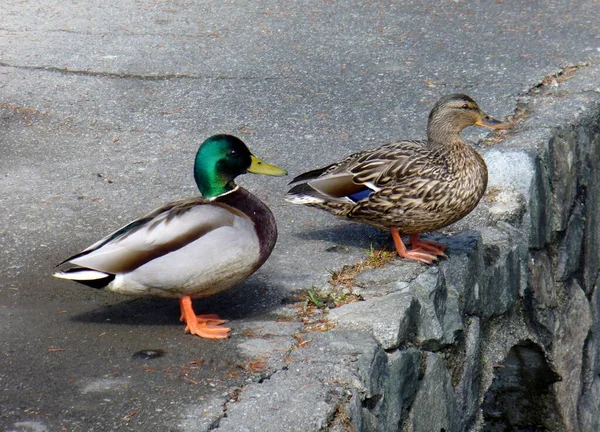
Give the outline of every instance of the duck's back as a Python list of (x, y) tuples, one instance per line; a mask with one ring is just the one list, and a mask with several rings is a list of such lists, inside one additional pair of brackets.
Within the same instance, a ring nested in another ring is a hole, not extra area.
[(237, 186), (235, 190), (211, 200), (196, 199), (190, 201), (188, 207), (180, 218), (186, 217), (193, 219), (196, 212), (201, 219), (205, 219), (208, 211), (215, 220), (215, 226), (205, 232), (199, 232), (192, 241), (182, 243), (180, 247), (160, 256), (129, 272), (117, 275), (113, 283), (108, 286), (108, 290), (129, 295), (151, 295), (176, 298), (185, 295), (196, 297), (207, 297), (229, 288), (243, 281), (256, 271), (268, 258), (276, 242), (277, 232), (273, 215), (267, 206), (243, 188)]
[(394, 227), (407, 234), (431, 231), (444, 227), (462, 218), (476, 206), (487, 186), (487, 169), (483, 160), (478, 153), (461, 140), (454, 142), (452, 146), (432, 146), (425, 140), (405, 140), (387, 144), (378, 148), (352, 154), (338, 163), (299, 176), (292, 182), (297, 184), (290, 191), (291, 201), (324, 209), (334, 214), (345, 217), (383, 229)]
[(385, 229), (395, 226), (401, 233), (410, 234), (437, 230), (457, 221), (472, 211), (481, 198), (487, 185), (487, 169), (484, 161), (476, 151), (462, 141), (458, 149), (449, 152), (445, 149), (431, 148), (426, 141), (404, 141), (387, 145), (388, 162), (377, 170), (370, 169), (368, 157), (361, 165), (354, 168), (357, 178), (371, 182), (380, 189), (354, 205), (345, 216)]

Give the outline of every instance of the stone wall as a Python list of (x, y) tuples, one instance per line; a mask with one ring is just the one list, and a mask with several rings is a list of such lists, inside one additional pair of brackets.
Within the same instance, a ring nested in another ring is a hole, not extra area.
[(561, 380), (553, 386), (553, 391), (565, 430), (580, 431), (600, 430), (600, 358), (599, 331), (600, 321), (598, 295), (600, 220), (598, 213), (600, 201), (600, 115), (597, 108), (592, 108), (590, 116), (558, 128), (538, 153), (535, 160), (535, 174), (531, 196), (531, 226), (528, 274), (529, 280), (524, 298), (528, 321), (551, 365)]
[[(598, 282), (600, 251), (599, 209), (600, 197), (600, 114), (596, 100), (573, 96), (566, 99), (532, 95), (521, 99), (521, 116), (526, 116), (500, 145), (490, 146), (484, 153), (492, 174), (488, 194), (478, 210), (464, 224), (478, 229), (463, 232), (450, 239), (451, 258), (422, 272), (404, 263), (393, 263), (382, 269), (365, 271), (356, 279), (365, 301), (330, 310), (329, 318), (338, 324), (335, 331), (365, 331), (366, 322), (386, 361), (378, 361), (379, 369), (371, 369), (364, 393), (354, 390), (350, 399), (351, 422), (357, 430), (406, 431), (528, 430), (567, 431), (600, 431), (600, 308)], [(560, 126), (550, 127), (557, 116)]]
[[(451, 238), (451, 258), (413, 277), (404, 262), (389, 265), (384, 269), (366, 271), (357, 278), (358, 284), (369, 288), (362, 291), (366, 301), (333, 309), (329, 316), (337, 325), (335, 332), (363, 330), (366, 321), (386, 360), (377, 362), (381, 370), (372, 369), (364, 393), (354, 391), (350, 400), (351, 421), (357, 430), (406, 431), (528, 430), (567, 431), (600, 431), (600, 307), (598, 283), (600, 264), (600, 114), (597, 98), (577, 95), (565, 97), (530, 95), (522, 99), (521, 114), (527, 116), (503, 142), (484, 152), (489, 167), (502, 171), (502, 176), (492, 176), (487, 197), (465, 226), (477, 226), (477, 231), (466, 231)], [(390, 309), (402, 312), (400, 320), (390, 318)], [(560, 126), (549, 127), (558, 116)]]

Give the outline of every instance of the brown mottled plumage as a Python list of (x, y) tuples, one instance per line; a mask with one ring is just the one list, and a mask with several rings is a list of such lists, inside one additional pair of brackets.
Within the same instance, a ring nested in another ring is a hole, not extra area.
[[(435, 243), (418, 240), (419, 233), (437, 230), (458, 221), (473, 210), (481, 198), (487, 186), (487, 168), (481, 156), (460, 138), (460, 133), (464, 128), (475, 125), (496, 129), (506, 128), (504, 124), (486, 115), (468, 95), (455, 94), (441, 98), (430, 112), (427, 130), (427, 140), (407, 140), (387, 144), (378, 148), (356, 153), (339, 162), (298, 176), (289, 184), (295, 184), (288, 193), (288, 201), (311, 206), (392, 232), (399, 256), (429, 263), (444, 255), (445, 246)], [(397, 232), (411, 235), (412, 250), (407, 251)]]

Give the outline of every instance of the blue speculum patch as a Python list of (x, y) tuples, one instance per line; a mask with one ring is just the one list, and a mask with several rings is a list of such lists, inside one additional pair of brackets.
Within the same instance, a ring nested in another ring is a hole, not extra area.
[(370, 195), (373, 191), (367, 188), (349, 195), (348, 194), (348, 198), (349, 198), (355, 202), (361, 201), (361, 200), (365, 199), (370, 196)]

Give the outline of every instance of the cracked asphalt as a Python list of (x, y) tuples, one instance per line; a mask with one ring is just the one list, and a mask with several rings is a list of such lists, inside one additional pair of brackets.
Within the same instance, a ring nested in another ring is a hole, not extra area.
[[(243, 285), (195, 304), (197, 310), (219, 313), (230, 321), (234, 336), (225, 341), (207, 341), (184, 334), (175, 300), (124, 298), (49, 277), (55, 264), (130, 220), (170, 200), (196, 194), (192, 173), (193, 156), (200, 142), (214, 133), (238, 134), (257, 155), (295, 175), (357, 151), (400, 138), (423, 138), (428, 111), (441, 95), (461, 91), (473, 96), (484, 110), (498, 119), (514, 113), (519, 96), (570, 67), (596, 68), (600, 53), (600, 18), (597, 1), (408, 1), (404, 2), (328, 1), (191, 2), (180, 0), (94, 1), (6, 0), (0, 15), (0, 168), (0, 429), (9, 431), (208, 430), (216, 428), (222, 411), (249, 382), (257, 382), (282, 366), (301, 325), (293, 313), (298, 291), (327, 283), (329, 271), (362, 258), (370, 246), (382, 247), (390, 241), (385, 233), (334, 218), (320, 211), (285, 204), (286, 179), (246, 175), (238, 182), (269, 204), (277, 217), (281, 238), (270, 260)], [(134, 353), (150, 349), (165, 351), (158, 359), (138, 359)], [(487, 134), (473, 129), (464, 135), (475, 143)]]

